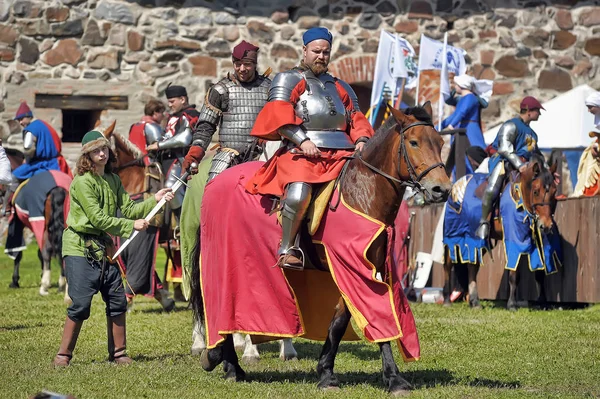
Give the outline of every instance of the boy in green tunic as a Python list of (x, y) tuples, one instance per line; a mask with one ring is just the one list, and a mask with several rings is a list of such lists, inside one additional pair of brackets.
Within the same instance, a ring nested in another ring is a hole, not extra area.
[[(68, 284), (68, 293), (73, 302), (68, 309), (61, 345), (54, 361), (54, 366), (68, 366), (83, 322), (89, 318), (92, 297), (100, 291), (106, 306), (109, 360), (119, 364), (129, 364), (133, 361), (126, 355), (126, 314), (127, 304), (121, 275), (116, 263), (110, 263), (107, 258), (114, 249), (112, 240), (109, 235), (127, 238), (136, 230), (144, 231), (148, 226), (148, 222), (143, 219), (163, 197), (169, 202), (174, 196), (170, 189), (163, 189), (143, 202), (137, 204), (131, 200), (123, 187), (119, 177), (111, 171), (111, 163), (115, 159), (107, 140), (99, 131), (90, 131), (82, 138), (82, 153), (77, 162), (77, 174), (70, 187), (70, 209), (66, 223), (68, 227), (64, 231), (62, 252)], [(126, 218), (115, 217), (118, 208)]]

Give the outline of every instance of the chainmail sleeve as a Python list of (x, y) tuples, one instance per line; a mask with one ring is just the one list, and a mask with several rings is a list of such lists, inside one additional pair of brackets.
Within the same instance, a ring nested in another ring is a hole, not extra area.
[(192, 145), (197, 145), (206, 150), (210, 144), (213, 136), (216, 131), (222, 115), (223, 110), (227, 108), (223, 97), (227, 94), (226, 89), (221, 85), (217, 83), (209, 89), (206, 95), (204, 103), (200, 111), (199, 118), (194, 130)]

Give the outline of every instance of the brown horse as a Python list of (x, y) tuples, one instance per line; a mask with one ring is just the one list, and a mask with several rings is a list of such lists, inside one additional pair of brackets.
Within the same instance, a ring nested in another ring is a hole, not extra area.
[[(38, 257), (40, 261), (42, 272), (40, 289), (39, 291), (40, 295), (48, 295), (48, 290), (51, 285), (51, 278), (50, 271), (52, 257), (58, 259), (60, 266), (59, 291), (65, 290), (66, 281), (62, 264), (62, 235), (64, 228), (64, 209), (63, 205), (68, 194), (65, 189), (57, 186), (50, 190), (47, 195), (44, 205), (44, 216), (45, 220), (44, 229), (44, 245), (38, 249)], [(22, 251), (17, 251), (14, 255), (14, 261), (12, 280), (9, 286), (11, 288), (20, 288), (19, 282), (20, 278), (20, 264), (23, 256)], [(11, 165), (12, 170), (24, 163), (25, 159), (24, 154), (17, 150), (6, 148), (6, 153)], [(4, 192), (0, 196), (4, 198)], [(16, 214), (12, 217), (17, 218)]]
[[(446, 199), (450, 184), (440, 157), (443, 141), (431, 123), (431, 106), (428, 101), (423, 107), (411, 108), (404, 112), (392, 109), (392, 117), (384, 124), (365, 147), (361, 154), (348, 161), (345, 177), (340, 189), (343, 197), (349, 206), (389, 226), (393, 226), (406, 186), (412, 186), (423, 192), (433, 202), (440, 202)], [(348, 326), (351, 317), (350, 310), (341, 299), (330, 324), (327, 337), (318, 362), (317, 371), (319, 380), (318, 387), (325, 389), (339, 386), (339, 382), (333, 370), (339, 344)], [(243, 381), (245, 373), (240, 366), (233, 345), (233, 338), (229, 334), (221, 345), (203, 352), (200, 365), (207, 371), (214, 369), (219, 363), (224, 362), (225, 378)], [(389, 391), (395, 394), (404, 393), (411, 385), (401, 377), (395, 362), (389, 341), (379, 343), (383, 364), (383, 381)], [(384, 275), (388, 244), (387, 234), (380, 234), (369, 247), (367, 257), (380, 273)], [(192, 288), (192, 306), (199, 320), (203, 320), (204, 310), (200, 288), (199, 251), (198, 247), (191, 280)], [(321, 266), (327, 265), (326, 253), (318, 246), (310, 249), (316, 252), (316, 262), (321, 262)], [(323, 309), (326, 313), (334, 309)]]
[[(546, 233), (551, 231), (554, 225), (553, 216), (556, 205), (556, 185), (554, 181), (554, 173), (556, 169), (556, 162), (550, 169), (546, 168), (542, 155), (534, 154), (524, 172), (520, 173), (515, 181), (508, 184), (506, 189), (510, 189), (514, 199), (519, 195), (515, 191), (518, 183), (521, 189), (524, 206), (527, 212), (535, 218), (536, 225), (540, 227), (542, 231)], [(444, 297), (444, 305), (451, 305), (450, 296), (451, 288), (450, 277), (452, 268), (458, 265), (466, 265), (468, 273), (468, 289), (470, 307), (481, 308), (478, 294), (476, 278), (480, 267), (480, 263), (453, 263), (450, 257), (448, 248), (446, 249), (444, 268), (445, 272)], [(518, 276), (517, 269), (509, 271), (509, 299), (507, 303), (507, 310), (516, 310), (516, 293), (518, 285)], [(491, 229), (490, 238), (496, 240), (503, 240), (503, 228), (499, 218), (494, 218), (493, 224), (489, 216)], [(546, 272), (536, 271), (535, 277), (540, 293), (538, 302), (545, 302), (544, 276)]]

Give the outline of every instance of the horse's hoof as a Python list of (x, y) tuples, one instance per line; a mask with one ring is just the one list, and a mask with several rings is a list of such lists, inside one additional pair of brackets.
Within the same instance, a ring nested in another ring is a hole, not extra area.
[(203, 351), (200, 358), (200, 362), (201, 366), (204, 370), (209, 372), (215, 369), (223, 360), (223, 352), (221, 346), (213, 349), (207, 349)]
[(18, 282), (17, 283), (13, 282), (9, 285), (9, 288), (20, 288), (20, 286)]
[(45, 296), (49, 295), (49, 293), (47, 289), (43, 287), (40, 287), (39, 292), (39, 293), (41, 296)]
[(260, 359), (260, 357), (256, 356), (243, 356), (242, 358), (242, 362), (249, 365), (258, 363)]
[(285, 361), (298, 361), (298, 359), (297, 355), (293, 356), (287, 356), (289, 357), (284, 356), (280, 356), (280, 360)]
[(409, 395), (410, 395), (410, 390), (406, 389), (397, 389), (393, 391), (390, 391), (390, 394), (394, 397), (405, 397)]
[(507, 310), (511, 312), (515, 312), (517, 311), (517, 307), (514, 305), (510, 305), (512, 306), (507, 306)]
[(223, 377), (226, 381), (237, 382), (242, 382), (246, 380), (246, 375), (244, 371), (240, 368), (239, 370), (232, 369), (227, 372), (226, 373)]
[(448, 301), (449, 302), (444, 302), (443, 305), (444, 307), (448, 308), (452, 306), (452, 303)]
[(407, 381), (402, 378), (398, 376), (393, 380), (393, 381), (389, 390), (391, 395), (395, 396), (393, 397), (398, 397), (405, 396), (409, 394), (412, 387)]
[(339, 389), (339, 381), (337, 378), (337, 376), (332, 373), (327, 373), (327, 375), (323, 376), (317, 386), (319, 389), (324, 390), (330, 390)]

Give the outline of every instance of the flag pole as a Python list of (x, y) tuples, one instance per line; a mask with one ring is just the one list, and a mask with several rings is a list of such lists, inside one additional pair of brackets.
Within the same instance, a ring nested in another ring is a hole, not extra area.
[(395, 106), (396, 109), (400, 109), (400, 107), (402, 100), (404, 90), (407, 78), (402, 78), (399, 94), (398, 94)]
[[(445, 31), (444, 38), (443, 48), (442, 55), (442, 67), (440, 75), (440, 87), (438, 109), (438, 126), (437, 130), (440, 131), (441, 129), (442, 121), (443, 117), (444, 101), (443, 91), (442, 90), (444, 78), (444, 74), (448, 75), (447, 74), (447, 39), (448, 35)], [(445, 76), (446, 81), (449, 76)]]
[(371, 115), (372, 120), (371, 121), (371, 125), (374, 127), (377, 117), (379, 111), (381, 107), (381, 105), (384, 99), (384, 93), (386, 85), (385, 82), (382, 88), (378, 103), (377, 104), (374, 111)]

